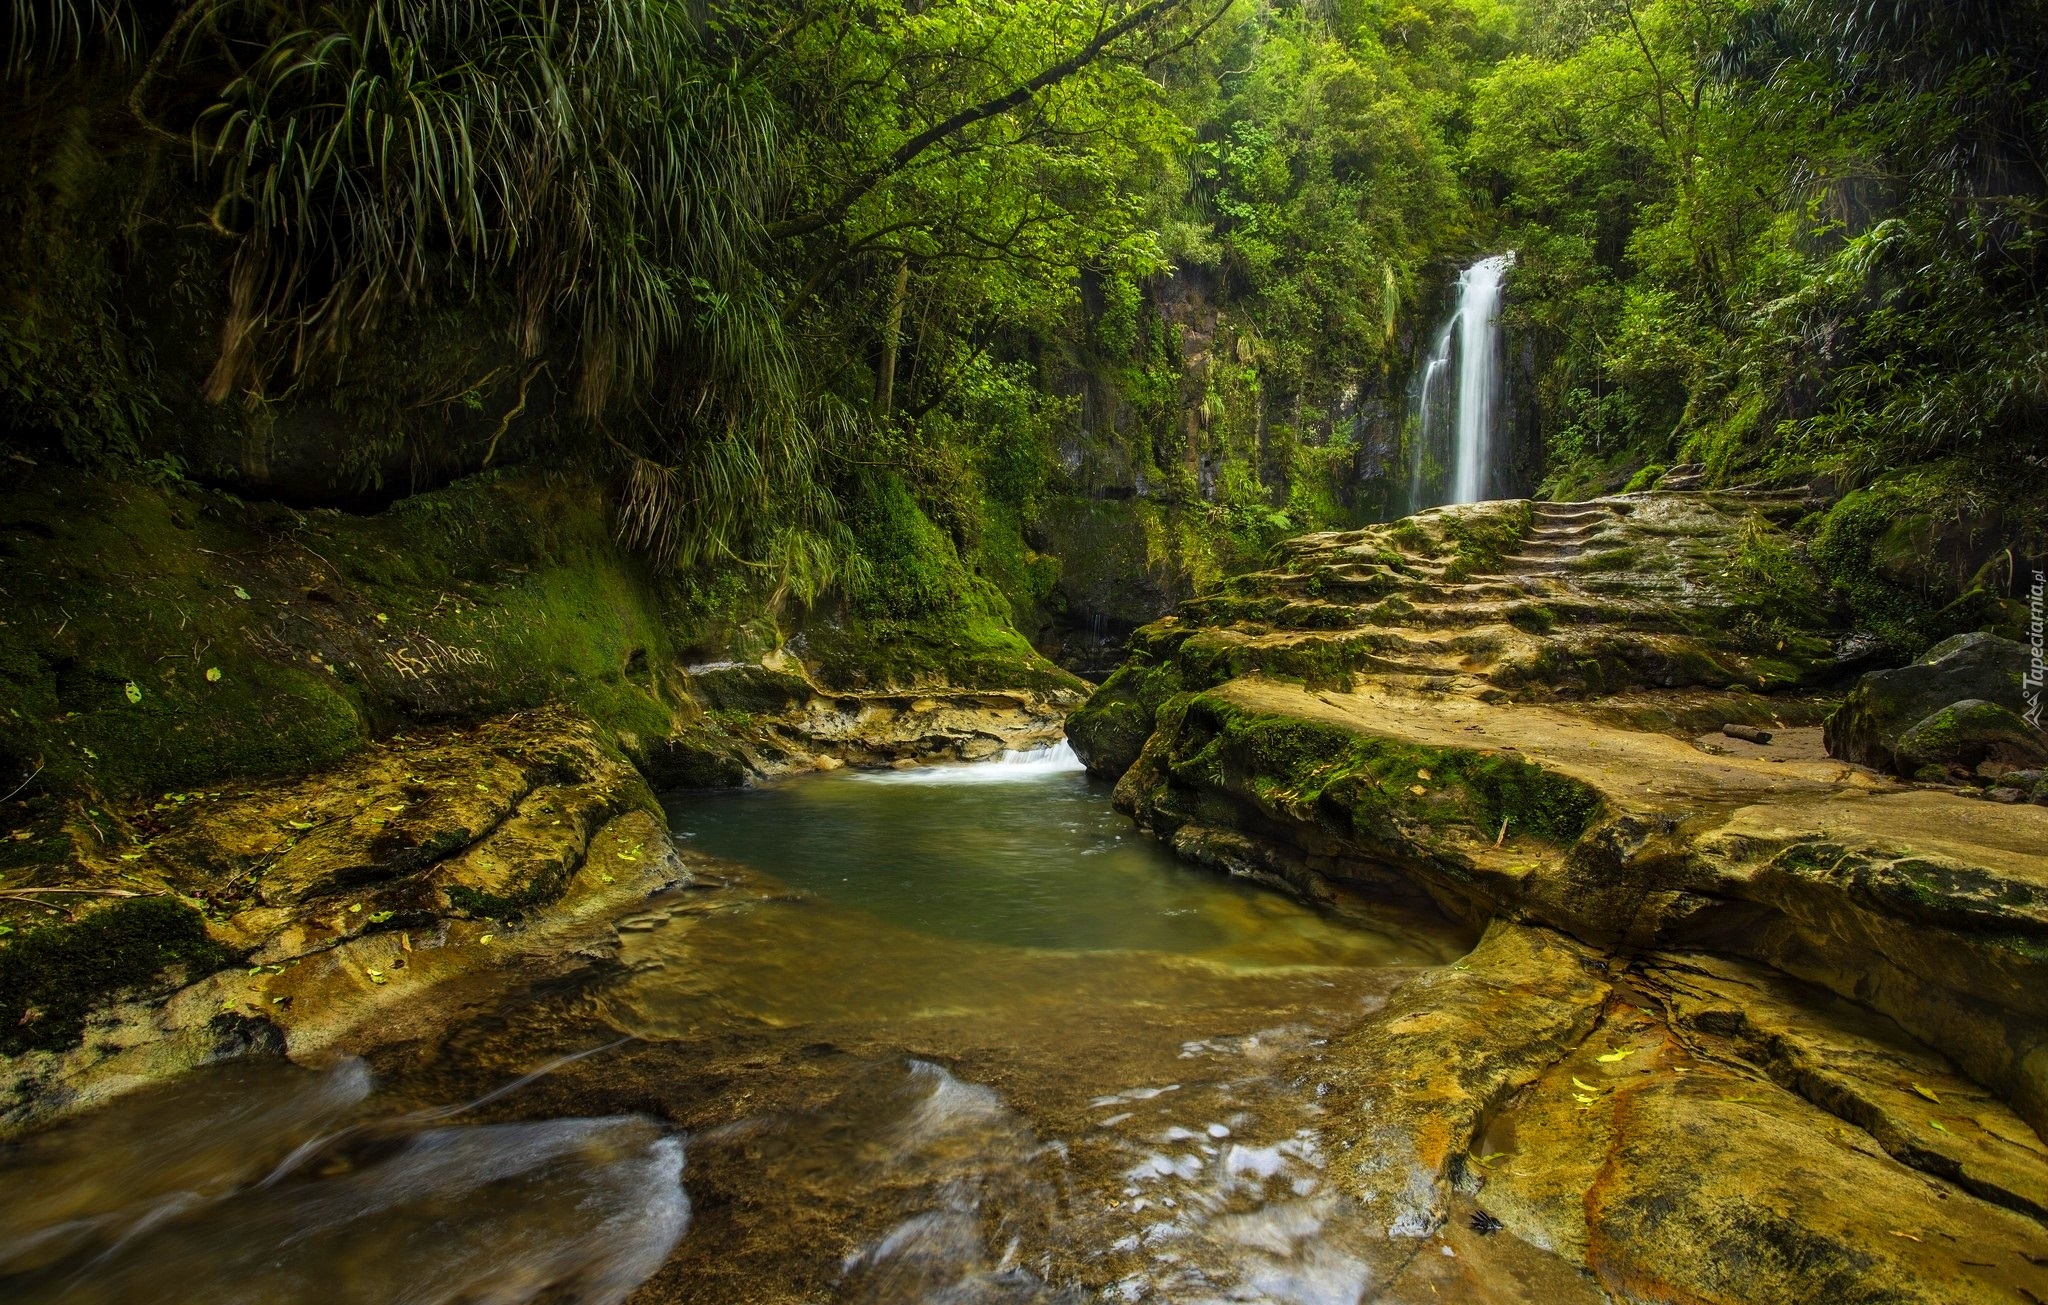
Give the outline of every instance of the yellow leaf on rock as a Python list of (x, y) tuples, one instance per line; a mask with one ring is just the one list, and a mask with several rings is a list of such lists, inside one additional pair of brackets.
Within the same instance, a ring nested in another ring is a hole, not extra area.
[(1585, 1092), (1596, 1092), (1600, 1090), (1593, 1085), (1588, 1084), (1573, 1076), (1571, 1080), (1574, 1086)]
[(481, 934), (478, 940), (480, 944), (489, 944), (493, 941), (494, 935), (489, 933)]
[(1421, 796), (1426, 795), (1427, 790), (1421, 785), (1415, 785), (1410, 788), (1411, 793), (1417, 796)]
[(1596, 1059), (1603, 1063), (1614, 1063), (1625, 1059), (1634, 1053), (1635, 1048), (1627, 1048), (1599, 1055)]
[(1939, 1104), (1941, 1100), (1935, 1092), (1914, 1081), (1910, 1086), (1912, 1091), (1927, 1100)]

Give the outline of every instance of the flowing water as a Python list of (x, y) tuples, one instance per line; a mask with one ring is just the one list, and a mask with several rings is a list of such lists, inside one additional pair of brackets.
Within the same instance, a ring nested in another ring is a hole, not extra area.
[(1478, 502), (1493, 496), (1493, 434), (1499, 397), (1499, 317), (1504, 280), (1516, 257), (1510, 252), (1482, 259), (1459, 274), (1455, 308), (1438, 332), (1415, 388), (1408, 505), (1411, 512), (1434, 505)]
[(818, 776), (742, 794), (672, 798), (671, 823), (706, 871), (618, 922), (623, 961), (503, 997), (467, 1014), (433, 1045), (407, 1043), (315, 1072), (274, 1062), (219, 1067), (16, 1143), (0, 1172), (0, 1289), (9, 1299), (499, 1301), (891, 1302), (1260, 1301), (1346, 1305), (1373, 1295), (1372, 1242), (1323, 1173), (1330, 1144), (1317, 1069), (1329, 1039), (1423, 967), (1453, 959), (1471, 940), (1438, 918), (1356, 901), (1342, 918), (1177, 862), (1117, 814), (1065, 749), (982, 765)]

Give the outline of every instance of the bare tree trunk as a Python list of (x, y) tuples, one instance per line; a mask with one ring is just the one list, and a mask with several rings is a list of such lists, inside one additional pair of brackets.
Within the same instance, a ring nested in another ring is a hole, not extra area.
[(899, 340), (909, 274), (909, 260), (907, 254), (899, 261), (883, 336), (883, 357), (877, 381), (875, 408), (878, 415), (885, 417), (892, 411)]

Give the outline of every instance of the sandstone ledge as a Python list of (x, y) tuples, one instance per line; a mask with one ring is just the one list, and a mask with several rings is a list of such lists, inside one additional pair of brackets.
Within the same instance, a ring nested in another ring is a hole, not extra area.
[[(1128, 813), (1187, 858), (1329, 902), (1339, 884), (1429, 900), (1486, 935), (1469, 958), (1418, 983), (1333, 1048), (1348, 1187), (1388, 1235), (1388, 1299), (1581, 1300), (1578, 1288), (1499, 1295), (1511, 1273), (1445, 1269), (1445, 1262), (1508, 1264), (1467, 1215), (1584, 1270), (1585, 1297), (1665, 1302), (2048, 1300), (2048, 1206), (2048, 808), (1986, 801), (1978, 790), (1909, 784), (1824, 755), (1818, 724), (1867, 647), (1819, 598), (1798, 603), (1796, 551), (1775, 525), (1798, 506), (1785, 497), (1646, 494), (1588, 504), (1481, 504), (1288, 544), (1278, 564), (1135, 634), (1128, 661), (1068, 724), (1076, 749)], [(1771, 730), (1770, 744), (1721, 737), (1723, 724)], [(1436, 1240), (1457, 1257), (1415, 1254)]]

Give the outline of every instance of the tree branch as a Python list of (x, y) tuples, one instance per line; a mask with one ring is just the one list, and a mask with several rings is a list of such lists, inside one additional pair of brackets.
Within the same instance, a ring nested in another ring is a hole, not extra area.
[(853, 205), (891, 175), (903, 169), (930, 148), (976, 124), (1029, 102), (1037, 93), (1068, 78), (1099, 59), (1111, 45), (1128, 33), (1186, 5), (1190, 0), (1151, 0), (1116, 23), (1102, 28), (1085, 47), (1000, 96), (966, 108), (905, 141), (887, 159), (854, 177), (831, 203), (818, 213), (772, 225), (767, 233), (773, 238), (784, 239), (810, 234), (843, 218)]

